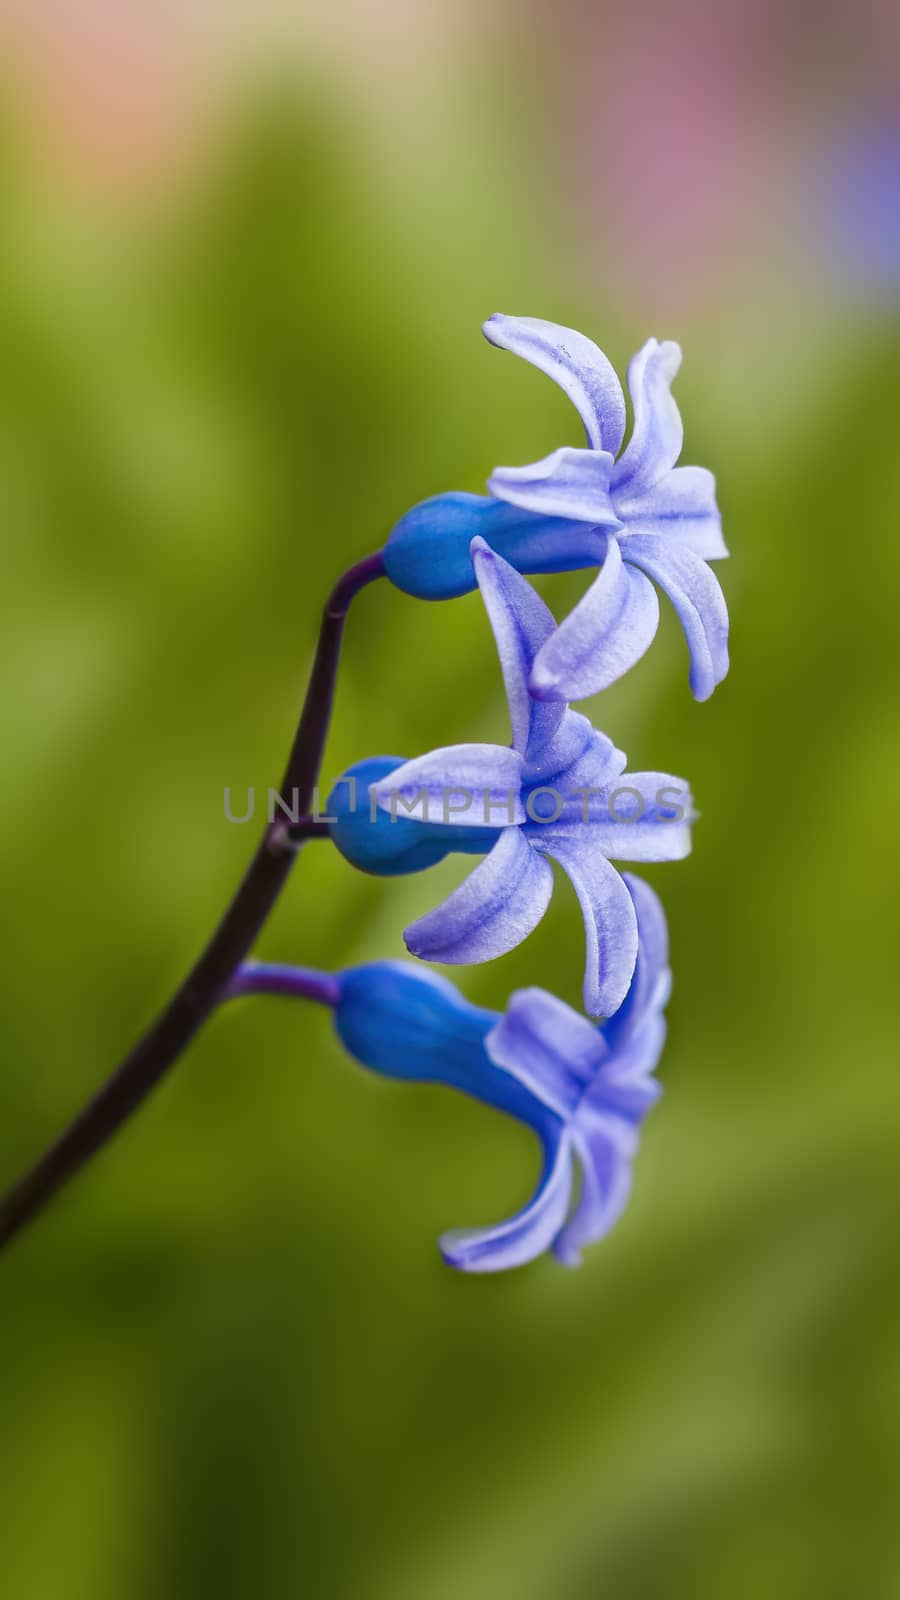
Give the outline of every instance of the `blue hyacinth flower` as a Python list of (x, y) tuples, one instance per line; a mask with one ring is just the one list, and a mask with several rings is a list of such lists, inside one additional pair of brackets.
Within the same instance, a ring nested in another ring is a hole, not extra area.
[[(528, 683), (536, 657), (555, 631), (553, 616), (528, 582), (481, 540), (474, 540), (471, 558), (494, 632), (509, 701), (513, 736), (511, 746), (468, 744), (439, 749), (412, 761), (386, 757), (359, 764), (335, 789), (329, 800), (334, 842), (352, 863), (384, 876), (421, 870), (455, 850), (485, 857), (443, 903), (404, 930), (408, 950), (422, 959), (450, 964), (483, 962), (512, 950), (539, 924), (552, 896), (554, 859), (571, 880), (582, 909), (587, 941), (584, 1004), (591, 1016), (610, 1016), (620, 1007), (631, 982), (639, 946), (634, 900), (612, 861), (651, 862), (679, 860), (689, 853), (692, 803), (685, 781), (660, 772), (625, 773), (626, 757), (584, 717), (559, 701), (541, 702), (529, 696)], [(371, 796), (360, 804), (358, 790), (368, 784)]]
[[(634, 901), (640, 932), (640, 950), (628, 997), (618, 1016), (598, 1028), (546, 991), (534, 987), (512, 994), (505, 1013), (484, 1042), (491, 1060), (532, 1093), (552, 1120), (540, 1128), (545, 1158), (539, 1185), (530, 1203), (512, 1219), (484, 1229), (459, 1230), (443, 1235), (439, 1245), (449, 1265), (471, 1272), (486, 1272), (523, 1264), (549, 1248), (563, 1265), (578, 1266), (583, 1248), (605, 1236), (621, 1215), (629, 1195), (641, 1123), (662, 1090), (653, 1076), (665, 1039), (664, 1008), (671, 990), (665, 918), (657, 898), (647, 884), (628, 875), (625, 881)], [(576, 1205), (571, 1203), (578, 1170), (581, 1183)]]
[(458, 493), (439, 495), (413, 508), (394, 528), (384, 553), (386, 575), (400, 588), (423, 598), (444, 598), (467, 592), (475, 585), (467, 555), (472, 537), (478, 535), (520, 571), (534, 573), (600, 567), (599, 576), (534, 660), (529, 686), (532, 695), (546, 699), (578, 700), (609, 686), (643, 655), (656, 633), (659, 613), (654, 583), (667, 593), (681, 621), (690, 650), (692, 691), (698, 700), (706, 700), (728, 671), (728, 613), (719, 583), (707, 563), (726, 556), (712, 473), (697, 466), (677, 466), (684, 430), (670, 387), (682, 360), (678, 344), (650, 339), (628, 365), (628, 382), (633, 408), (633, 431), (624, 451), (625, 403), (617, 376), (598, 346), (577, 332), (542, 320), (495, 315), (483, 328), (490, 343), (524, 357), (561, 385), (578, 410), (586, 430), (587, 448), (562, 447), (535, 464), (497, 468), (488, 482), (490, 497)]
[[(367, 1068), (390, 1078), (444, 1083), (519, 1120), (537, 1133), (543, 1157), (540, 1181), (533, 1199), (513, 1217), (487, 1229), (450, 1231), (439, 1242), (447, 1263), (461, 1270), (486, 1273), (522, 1265), (550, 1249), (566, 1265), (577, 1265), (582, 1247), (605, 1235), (620, 1214), (628, 1194), (641, 1122), (660, 1092), (653, 1075), (665, 1037), (663, 1010), (669, 990), (665, 920), (659, 902), (646, 884), (627, 876), (640, 930), (640, 951), (628, 997), (617, 1016), (599, 1029), (541, 988), (530, 988), (512, 995), (505, 1015), (470, 1004), (446, 978), (406, 963), (386, 961), (349, 969), (336, 975), (252, 962), (243, 966), (229, 989), (230, 996), (270, 993), (315, 1000), (332, 1008), (337, 1033), (346, 1049)], [(577, 1168), (581, 1173), (580, 1196), (573, 1208), (572, 1198)]]

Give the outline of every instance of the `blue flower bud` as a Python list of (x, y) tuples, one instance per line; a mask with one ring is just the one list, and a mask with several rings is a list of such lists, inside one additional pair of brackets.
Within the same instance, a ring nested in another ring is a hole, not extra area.
[(364, 759), (351, 766), (335, 786), (327, 802), (327, 813), (333, 820), (330, 831), (333, 842), (344, 857), (358, 869), (380, 876), (404, 875), (424, 870), (441, 861), (452, 851), (479, 854), (491, 848), (496, 839), (496, 829), (428, 822), (395, 808), (391, 813), (370, 803), (369, 786), (381, 782), (404, 763), (404, 757), (382, 756)]
[(401, 518), (391, 533), (384, 550), (385, 574), (396, 587), (418, 598), (430, 600), (452, 598), (474, 590), (476, 582), (469, 550), (473, 538), (480, 537), (520, 572), (542, 573), (585, 568), (602, 560), (606, 540), (595, 529), (578, 522), (538, 515), (495, 498), (451, 491), (419, 503)]
[(339, 998), (334, 1013), (336, 1029), (345, 1048), (368, 1068), (389, 1077), (459, 1083), (472, 1054), (480, 1055), (484, 1038), (497, 1021), (496, 1013), (470, 1005), (450, 982), (439, 975), (401, 961), (382, 961), (344, 970), (339, 976)]
[(498, 1013), (468, 1003), (452, 983), (436, 973), (398, 961), (385, 961), (347, 969), (338, 975), (339, 997), (333, 1012), (336, 1030), (345, 1048), (363, 1065), (384, 1076), (421, 1082), (433, 1081), (454, 1087), (541, 1130), (547, 1122), (546, 1108), (530, 1090), (491, 1060), (483, 1042), (499, 1021)]

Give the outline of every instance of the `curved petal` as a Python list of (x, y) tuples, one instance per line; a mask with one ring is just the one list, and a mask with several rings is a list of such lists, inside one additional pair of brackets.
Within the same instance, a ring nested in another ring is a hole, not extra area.
[(435, 750), (405, 763), (370, 787), (377, 807), (388, 812), (400, 822), (408, 818), (433, 825), (487, 827), (501, 829), (523, 821), (525, 816), (520, 795), (523, 757), (509, 747), (484, 744), (463, 744)]
[(683, 427), (679, 411), (670, 389), (681, 363), (681, 350), (676, 342), (650, 339), (632, 359), (627, 370), (634, 417), (631, 439), (616, 465), (612, 482), (616, 503), (647, 493), (668, 473), (678, 460), (683, 442)]
[(644, 1018), (636, 1031), (617, 1046), (608, 1066), (598, 1075), (585, 1091), (579, 1115), (584, 1118), (592, 1111), (612, 1114), (633, 1124), (640, 1124), (649, 1109), (660, 1098), (662, 1087), (652, 1075), (660, 1059), (666, 1036), (666, 1021), (659, 1013)]
[(599, 1030), (565, 1003), (542, 989), (535, 987), (515, 992), (510, 998), (506, 1012), (484, 1040), (490, 1058), (528, 1088), (556, 1113), (565, 1119), (573, 1114), (584, 1092), (608, 1058), (609, 1051)]
[(584, 522), (602, 528), (617, 529), (622, 526), (610, 498), (610, 481), (614, 464), (612, 455), (602, 451), (562, 447), (543, 459), (520, 467), (497, 467), (488, 481), (488, 488), (497, 499), (530, 512)]
[[(607, 784), (623, 773), (627, 765), (627, 756), (611, 742), (608, 736), (593, 727), (589, 720), (580, 713), (570, 710), (554, 743), (554, 749), (565, 752), (566, 760), (557, 766), (557, 780), (561, 791), (564, 786), (567, 792), (579, 792), (582, 787), (592, 788)], [(527, 763), (524, 776), (526, 787), (531, 785), (531, 768)]]
[(537, 1191), (526, 1207), (507, 1221), (482, 1229), (448, 1231), (439, 1240), (442, 1253), (448, 1264), (460, 1270), (475, 1272), (499, 1271), (524, 1265), (545, 1252), (550, 1246), (564, 1223), (570, 1202), (572, 1183), (572, 1159), (569, 1138), (560, 1131), (557, 1144), (546, 1146), (544, 1167)]
[(490, 343), (524, 358), (560, 385), (579, 412), (591, 448), (617, 454), (621, 446), (625, 427), (625, 404), (620, 383), (612, 365), (595, 343), (576, 331), (544, 320), (495, 314), (484, 323), (483, 332)]
[(661, 538), (636, 535), (627, 539), (623, 547), (623, 558), (642, 569), (665, 591), (676, 610), (687, 640), (691, 658), (690, 681), (692, 691), (698, 702), (707, 699), (727, 674), (729, 665), (728, 650), (729, 619), (725, 599), (717, 579), (709, 567), (700, 557)]
[(641, 971), (648, 995), (655, 991), (660, 976), (668, 969), (669, 947), (668, 928), (664, 910), (658, 895), (644, 880), (631, 873), (624, 873), (623, 879), (635, 905), (641, 950), (640, 959)]
[(506, 953), (521, 943), (542, 919), (552, 894), (553, 881), (551, 868), (529, 845), (520, 829), (513, 827), (504, 829), (487, 857), (442, 904), (405, 929), (404, 936), (409, 952), (423, 959), (451, 964), (479, 963)]
[(658, 600), (652, 585), (644, 575), (625, 565), (616, 538), (610, 538), (603, 567), (585, 595), (541, 648), (534, 663), (529, 684), (531, 694), (539, 699), (569, 701), (584, 698), (605, 689), (633, 666), (647, 650), (656, 633), (659, 616)]
[(637, 923), (633, 902), (619, 874), (591, 844), (587, 832), (568, 838), (555, 835), (535, 846), (556, 859), (571, 881), (581, 906), (586, 934), (587, 954), (583, 994), (585, 1009), (591, 1016), (608, 1016), (616, 1011), (627, 993), (636, 962), (638, 944)]
[(632, 1174), (631, 1156), (616, 1139), (598, 1128), (590, 1137), (576, 1131), (573, 1141), (582, 1171), (582, 1189), (577, 1206), (570, 1220), (557, 1237), (553, 1247), (554, 1253), (562, 1264), (572, 1267), (579, 1266), (581, 1249), (605, 1236), (622, 1214), (630, 1193)]
[(472, 540), (471, 555), (477, 580), (493, 631), (509, 703), (514, 748), (524, 754), (529, 745), (541, 747), (552, 738), (565, 714), (565, 706), (542, 707), (529, 696), (528, 681), (534, 660), (541, 647), (555, 630), (555, 618), (532, 586), (480, 538)]
[(626, 872), (622, 877), (635, 905), (639, 943), (638, 957), (628, 995), (616, 1014), (603, 1025), (602, 1032), (611, 1049), (617, 1056), (632, 1036), (650, 1016), (661, 1014), (671, 992), (671, 976), (669, 968), (668, 933), (664, 910), (657, 895), (644, 880)]
[(722, 535), (721, 519), (716, 500), (715, 476), (703, 467), (685, 466), (673, 468), (647, 493), (632, 498), (616, 495), (616, 512), (626, 526), (626, 535), (640, 534), (666, 537), (705, 560), (726, 558), (729, 554)]
[[(691, 852), (690, 828), (695, 816), (690, 788), (685, 781), (663, 772), (624, 772), (620, 779), (601, 788), (570, 792), (559, 817), (542, 825), (531, 818), (525, 828), (535, 844), (546, 843), (555, 850), (557, 836), (571, 845), (600, 854), (610, 860), (653, 862), (680, 860)], [(544, 840), (538, 834), (543, 825)]]

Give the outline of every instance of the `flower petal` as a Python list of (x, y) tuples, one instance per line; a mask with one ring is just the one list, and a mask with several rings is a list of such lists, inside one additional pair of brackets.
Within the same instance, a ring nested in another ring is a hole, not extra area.
[(634, 973), (627, 997), (617, 1012), (603, 1026), (603, 1034), (612, 1051), (617, 1054), (625, 1047), (626, 1042), (652, 1014), (659, 1015), (668, 1000), (671, 987), (671, 975), (669, 970), (668, 933), (665, 914), (658, 897), (648, 884), (631, 873), (623, 873), (622, 877), (634, 903), (638, 925), (639, 950)]
[(562, 797), (564, 802), (560, 816), (542, 825), (530, 816), (525, 828), (533, 844), (555, 849), (557, 836), (614, 861), (656, 862), (682, 859), (691, 852), (690, 828), (695, 816), (690, 788), (684, 780), (662, 772), (624, 772), (619, 779), (600, 788), (586, 787)]
[(659, 610), (657, 596), (647, 577), (624, 564), (617, 539), (609, 538), (604, 565), (587, 592), (543, 646), (534, 663), (529, 685), (532, 695), (540, 699), (569, 701), (584, 698), (607, 688), (635, 664), (653, 641), (658, 624)]
[(574, 330), (544, 320), (495, 314), (483, 326), (483, 332), (490, 343), (524, 358), (559, 384), (577, 409), (584, 424), (588, 441), (592, 448), (617, 454), (621, 446), (625, 427), (625, 405), (620, 383), (612, 365), (594, 342)]
[(551, 868), (529, 845), (520, 828), (504, 828), (490, 853), (444, 902), (406, 929), (403, 936), (411, 953), (424, 959), (451, 964), (478, 963), (504, 954), (522, 942), (542, 919), (552, 894), (553, 880)]
[(673, 468), (650, 490), (633, 498), (616, 494), (616, 512), (626, 525), (626, 535), (636, 534), (655, 535), (676, 541), (679, 547), (692, 551), (705, 560), (727, 558), (728, 552), (722, 536), (721, 519), (716, 500), (715, 476), (703, 467), (685, 466)]
[(557, 1237), (553, 1247), (554, 1253), (562, 1264), (572, 1267), (579, 1266), (581, 1249), (603, 1237), (612, 1227), (624, 1209), (630, 1193), (632, 1176), (631, 1154), (615, 1136), (610, 1120), (610, 1128), (599, 1126), (588, 1136), (577, 1129), (572, 1136), (582, 1172), (582, 1189), (577, 1206), (570, 1220)]
[(583, 993), (585, 1009), (591, 1016), (608, 1016), (616, 1011), (627, 993), (635, 965), (638, 946), (637, 923), (633, 902), (620, 875), (590, 842), (586, 831), (567, 837), (554, 834), (534, 845), (557, 860), (571, 881), (582, 909), (587, 945), (587, 954)]
[(615, 468), (612, 484), (617, 506), (620, 498), (627, 500), (646, 493), (668, 473), (678, 460), (683, 442), (683, 427), (679, 411), (670, 389), (681, 363), (681, 351), (676, 342), (650, 339), (632, 359), (628, 369), (628, 383), (632, 401), (634, 420), (631, 437)]
[[(583, 787), (599, 787), (608, 783), (623, 773), (627, 765), (627, 756), (614, 745), (607, 735), (596, 729), (581, 713), (570, 710), (560, 727), (553, 750), (565, 755), (565, 762), (560, 762), (556, 770), (558, 786), (568, 792), (577, 792)], [(526, 764), (525, 779), (527, 785), (531, 784), (531, 768)]]
[(562, 1118), (573, 1115), (584, 1091), (608, 1058), (608, 1048), (599, 1030), (565, 1003), (542, 989), (535, 987), (515, 992), (510, 998), (506, 1011), (484, 1041), (490, 1058), (528, 1088)]
[(566, 710), (563, 701), (548, 701), (546, 709), (561, 709), (565, 711), (552, 738), (538, 746), (534, 738), (525, 752), (525, 765), (522, 771), (522, 785), (526, 790), (547, 783), (566, 792), (582, 784), (597, 784), (617, 777), (626, 767), (626, 757), (605, 734), (595, 728), (579, 710)]
[(635, 1033), (616, 1046), (608, 1067), (599, 1073), (585, 1091), (579, 1114), (583, 1119), (593, 1112), (609, 1114), (638, 1126), (650, 1108), (659, 1098), (662, 1092), (661, 1085), (652, 1075), (660, 1059), (666, 1036), (666, 1021), (660, 1012), (644, 1018)]
[(440, 1248), (447, 1263), (457, 1269), (472, 1272), (499, 1271), (524, 1265), (545, 1252), (553, 1242), (565, 1220), (569, 1205), (572, 1183), (572, 1162), (570, 1140), (560, 1129), (557, 1144), (546, 1143), (544, 1167), (537, 1191), (526, 1207), (507, 1221), (482, 1229), (449, 1231), (440, 1238)]
[(494, 634), (502, 672), (509, 702), (514, 748), (524, 754), (529, 745), (539, 750), (552, 738), (565, 714), (565, 706), (541, 706), (529, 696), (528, 681), (535, 656), (557, 627), (553, 615), (532, 586), (515, 569), (499, 556), (479, 537), (472, 541), (471, 553), (476, 576)]
[(522, 756), (508, 747), (485, 744), (463, 744), (439, 749), (406, 762), (370, 788), (377, 806), (401, 822), (406, 818), (433, 825), (487, 827), (501, 829), (524, 820), (525, 815), (520, 797)]
[(627, 538), (623, 546), (623, 558), (646, 572), (668, 595), (678, 615), (687, 639), (691, 658), (690, 681), (692, 691), (698, 702), (707, 699), (727, 674), (729, 665), (728, 646), (729, 619), (725, 599), (717, 579), (705, 561), (689, 550), (678, 547), (667, 539), (641, 535)]
[(497, 499), (529, 512), (584, 522), (597, 527), (617, 530), (622, 526), (610, 498), (610, 481), (614, 464), (613, 456), (603, 451), (562, 447), (543, 459), (520, 467), (497, 467), (488, 481), (488, 488)]

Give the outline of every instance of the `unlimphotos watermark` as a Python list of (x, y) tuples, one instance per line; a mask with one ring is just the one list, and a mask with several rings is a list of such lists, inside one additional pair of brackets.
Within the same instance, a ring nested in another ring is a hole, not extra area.
[[(678, 823), (691, 815), (690, 796), (676, 785), (662, 785), (651, 797), (635, 786), (626, 784), (596, 788), (585, 786), (563, 791), (549, 784), (524, 791), (454, 787), (420, 788), (412, 792), (379, 784), (380, 801), (375, 798), (375, 785), (362, 793), (356, 777), (342, 777), (329, 785), (329, 795), (346, 785), (347, 801), (344, 814), (367, 810), (372, 825), (387, 816), (393, 824), (404, 818), (424, 822), (492, 827), (522, 824), (523, 818), (537, 825), (552, 825), (559, 821), (630, 823), (647, 820)], [(277, 820), (296, 825), (309, 820), (326, 827), (339, 819), (320, 809), (320, 789), (314, 789), (311, 810), (302, 812), (298, 789), (284, 795), (271, 786), (265, 790), (265, 817), (270, 826)], [(237, 826), (251, 822), (256, 816), (257, 790), (249, 785), (240, 814), (235, 811), (231, 786), (224, 787), (224, 815), (226, 821)]]

